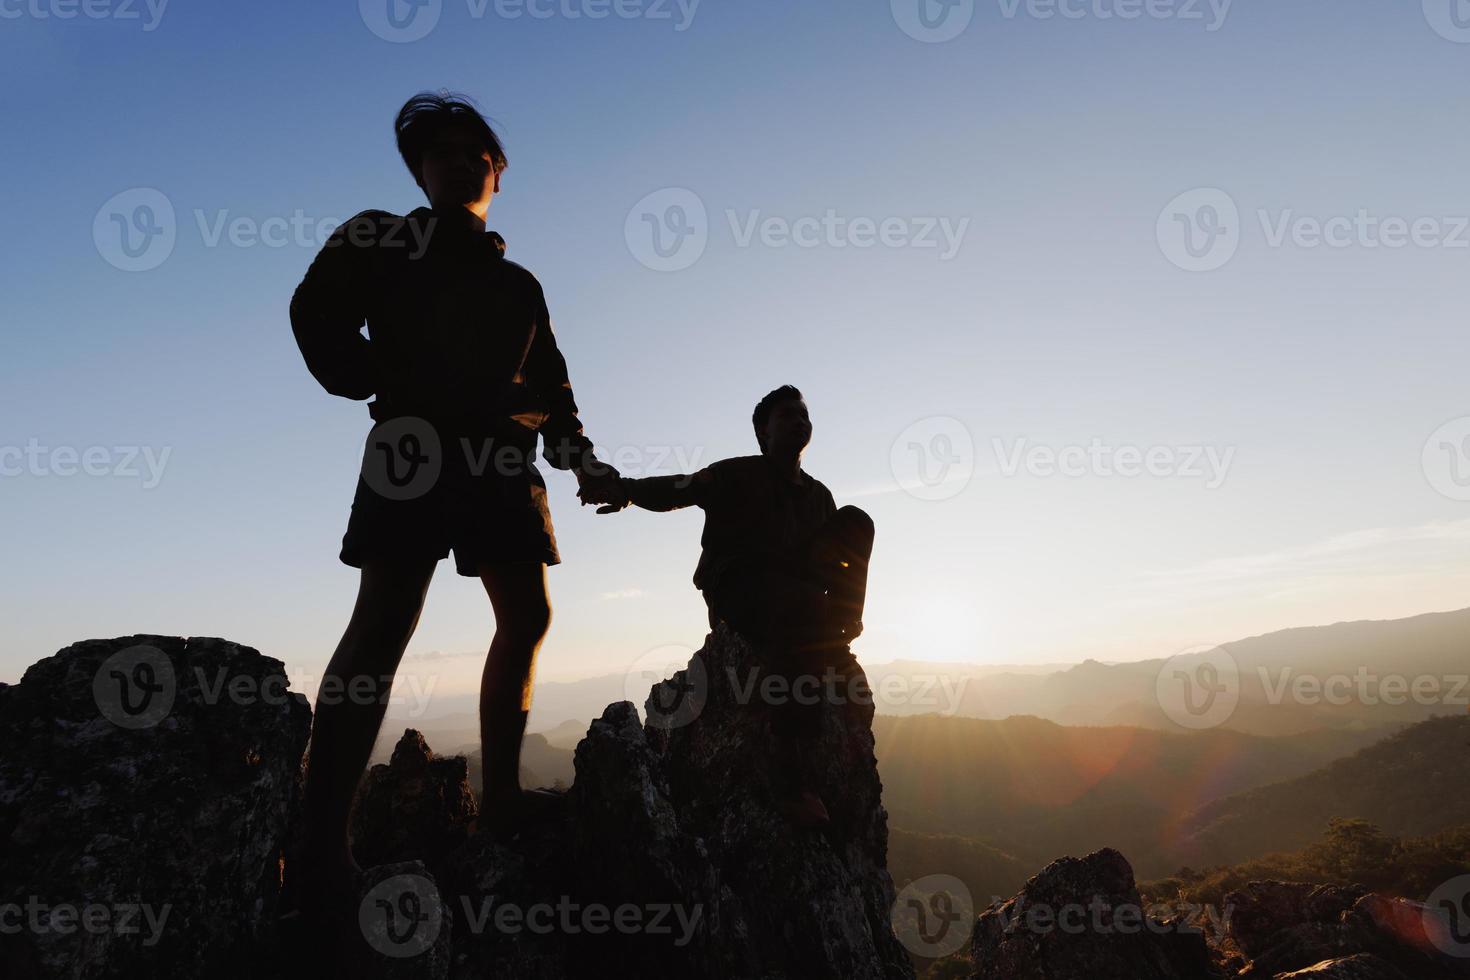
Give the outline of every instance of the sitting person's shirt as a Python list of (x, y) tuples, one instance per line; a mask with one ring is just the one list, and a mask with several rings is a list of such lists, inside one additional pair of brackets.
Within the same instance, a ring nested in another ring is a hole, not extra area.
[(623, 480), (630, 502), (651, 511), (668, 511), (694, 505), (705, 511), (705, 523), (701, 541), (702, 553), (693, 578), (695, 587), (707, 593), (718, 586), (726, 570), (737, 560), (781, 561), (795, 554), (836, 511), (835, 500), (826, 486), (799, 468), (797, 484), (782, 476), (764, 455), (728, 458), (714, 463), (692, 474)]

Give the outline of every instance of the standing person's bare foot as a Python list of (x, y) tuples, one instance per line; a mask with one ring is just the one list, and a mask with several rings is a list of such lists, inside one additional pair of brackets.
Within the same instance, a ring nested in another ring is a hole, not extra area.
[(517, 788), (514, 792), (486, 794), (482, 801), (480, 814), (471, 833), (473, 838), (488, 837), (493, 840), (509, 839), (521, 831), (558, 818), (565, 813), (567, 802), (566, 791), (548, 788), (525, 790)]
[(329, 858), (318, 854), (306, 859), (297, 893), (296, 908), (280, 918), (287, 928), (301, 928), (309, 931), (312, 942), (328, 942), (334, 945), (343, 938), (355, 934), (360, 883), (363, 871), (348, 850)]

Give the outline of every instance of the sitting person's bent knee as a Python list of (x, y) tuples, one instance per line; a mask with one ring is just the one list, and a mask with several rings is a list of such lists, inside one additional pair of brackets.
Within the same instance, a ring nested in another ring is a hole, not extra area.
[(875, 534), (875, 525), (870, 515), (860, 508), (852, 505), (847, 505), (837, 509), (833, 519), (841, 521), (844, 526), (856, 533), (871, 537)]

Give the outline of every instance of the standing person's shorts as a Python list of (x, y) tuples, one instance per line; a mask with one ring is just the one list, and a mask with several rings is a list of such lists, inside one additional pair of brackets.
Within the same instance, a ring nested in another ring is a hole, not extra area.
[(560, 563), (544, 480), (534, 464), (534, 448), (499, 444), (487, 437), (442, 436), (420, 419), (394, 419), (376, 426), (369, 435), (340, 559), (344, 564), (361, 569), (366, 558), (441, 559), (453, 552), (458, 575), (477, 578), (481, 563), (540, 562), (549, 566)]

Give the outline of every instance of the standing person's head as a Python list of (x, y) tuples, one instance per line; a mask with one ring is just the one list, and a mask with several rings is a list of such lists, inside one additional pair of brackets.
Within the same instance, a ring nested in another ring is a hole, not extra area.
[(800, 391), (792, 385), (785, 385), (766, 394), (755, 407), (752, 420), (758, 442), (763, 454), (784, 457), (799, 456), (810, 441), (812, 430), (807, 407)]
[(500, 140), (484, 118), (467, 97), (442, 91), (438, 93), (422, 92), (409, 99), (400, 110), (395, 121), (397, 147), (407, 167), (435, 210), (468, 209), (483, 218), (495, 193), (500, 189), (499, 179), (508, 162)]

